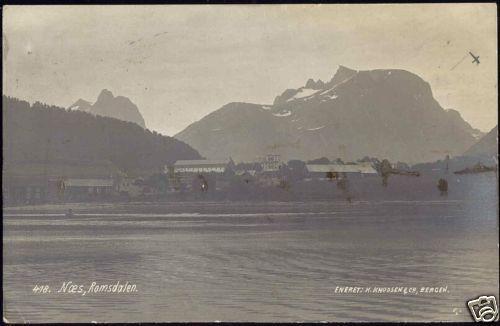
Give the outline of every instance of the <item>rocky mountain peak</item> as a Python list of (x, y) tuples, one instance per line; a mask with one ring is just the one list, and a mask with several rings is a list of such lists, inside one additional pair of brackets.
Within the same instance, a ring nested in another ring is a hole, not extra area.
[(92, 105), (92, 103), (88, 101), (84, 100), (80, 98), (74, 103), (70, 106), (67, 108), (70, 110), (78, 110), (87, 112), (91, 109)]
[(346, 80), (347, 79), (353, 77), (358, 71), (348, 68), (340, 64), (336, 72), (328, 84), (332, 86)]
[(306, 83), (305, 88), (309, 89), (313, 89), (317, 90), (324, 89), (322, 88), (326, 85), (325, 84), (320, 78), (316, 83), (313, 79), (309, 79)]
[(110, 117), (126, 121), (135, 123), (144, 128), (146, 127), (144, 119), (136, 105), (128, 98), (123, 96), (114, 96), (112, 92), (107, 89), (103, 89), (97, 97), (97, 101), (93, 104), (90, 102), (80, 99), (68, 108), (70, 109), (79, 110), (98, 115)]
[(97, 102), (100, 102), (112, 100), (114, 97), (113, 93), (110, 91), (106, 89), (103, 89), (100, 93), (97, 99)]

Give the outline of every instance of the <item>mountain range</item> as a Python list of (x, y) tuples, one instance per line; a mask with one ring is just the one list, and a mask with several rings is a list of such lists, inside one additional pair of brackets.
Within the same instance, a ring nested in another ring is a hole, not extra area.
[(133, 122), (146, 129), (145, 121), (138, 108), (129, 98), (122, 96), (114, 96), (110, 90), (103, 89), (99, 95), (96, 102), (92, 104), (91, 102), (81, 99), (78, 100), (67, 109), (78, 110), (90, 113), (96, 115), (110, 117), (130, 122)]
[(451, 109), (444, 110), (433, 96), (430, 85), (414, 73), (397, 69), (381, 69), (365, 71), (356, 71), (340, 65), (332, 79), (326, 82), (309, 79), (304, 86), (296, 89), (288, 89), (276, 97), (272, 105), (244, 103), (230, 103), (211, 113), (174, 136), (189, 144), (207, 158), (215, 159), (232, 157), (235, 161), (253, 161), (258, 157), (271, 153), (281, 155), (282, 160), (295, 159), (306, 160), (324, 156), (332, 159), (355, 160), (367, 156), (411, 163), (433, 161), (449, 155), (461, 155), (485, 134), (471, 127), (460, 115), (458, 111)]

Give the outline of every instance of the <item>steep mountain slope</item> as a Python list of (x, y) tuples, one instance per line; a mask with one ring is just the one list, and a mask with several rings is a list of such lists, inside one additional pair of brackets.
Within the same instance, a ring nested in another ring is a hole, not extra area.
[(469, 148), (464, 154), (466, 156), (497, 156), (498, 154), (498, 126), (496, 126), (483, 137), (476, 143)]
[(57, 166), (62, 164), (77, 165), (85, 162), (87, 166), (95, 167), (105, 162), (109, 162), (123, 171), (139, 174), (152, 171), (157, 172), (166, 165), (182, 159), (201, 159), (199, 153), (186, 144), (171, 137), (167, 137), (142, 128), (136, 124), (112, 118), (96, 116), (78, 110), (68, 111), (62, 108), (35, 103), (32, 106), (27, 102), (3, 96), (3, 156), (5, 165), (15, 166), (24, 164)]
[(453, 155), (460, 154), (474, 143), (481, 132), (473, 128), (454, 110), (444, 110), (433, 97), (429, 84), (416, 75), (404, 70), (385, 70), (357, 71), (341, 66), (329, 82), (308, 80), (306, 86), (296, 89), (288, 89), (276, 98), (272, 106), (238, 103), (231, 103), (191, 125), (175, 136), (197, 149), (201, 154), (210, 158), (231, 157), (238, 161), (247, 161), (268, 153), (278, 153), (285, 159), (309, 159), (323, 156), (353, 160), (367, 156), (372, 156), (411, 163), (435, 160), (449, 154)]
[[(274, 118), (263, 106), (254, 104), (242, 103), (229, 103), (218, 110), (208, 115), (201, 120), (191, 125), (187, 137), (193, 140), (199, 148), (208, 149), (209, 157), (223, 159), (233, 157), (250, 159), (264, 150), (263, 144), (268, 144), (270, 136), (277, 142), (286, 142), (287, 140), (284, 134), (280, 134), (281, 123), (278, 118)], [(182, 133), (178, 135), (178, 139), (183, 139)]]
[(136, 123), (141, 127), (146, 128), (144, 119), (136, 105), (127, 98), (122, 96), (115, 97), (109, 90), (103, 89), (99, 95), (96, 102), (93, 104), (87, 101), (80, 99), (68, 108), (72, 110), (79, 110), (97, 115), (105, 116)]

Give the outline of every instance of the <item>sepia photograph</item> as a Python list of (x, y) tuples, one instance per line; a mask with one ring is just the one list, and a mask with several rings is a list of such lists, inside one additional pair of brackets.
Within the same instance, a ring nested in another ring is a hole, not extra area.
[(2, 168), (3, 322), (19, 324), (181, 322), (491, 322), (499, 319), (498, 57), (497, 3), (355, 4), (321, 4), (3, 5), (2, 10)]

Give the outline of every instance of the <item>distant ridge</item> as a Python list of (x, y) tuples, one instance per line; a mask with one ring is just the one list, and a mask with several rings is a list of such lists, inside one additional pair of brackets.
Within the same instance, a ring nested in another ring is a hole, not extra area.
[(496, 126), (485, 135), (476, 143), (469, 148), (463, 155), (470, 156), (498, 156), (498, 126)]

